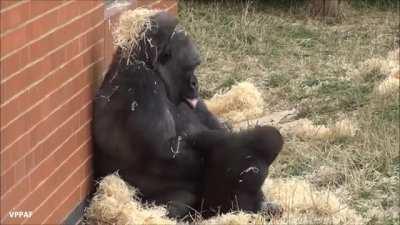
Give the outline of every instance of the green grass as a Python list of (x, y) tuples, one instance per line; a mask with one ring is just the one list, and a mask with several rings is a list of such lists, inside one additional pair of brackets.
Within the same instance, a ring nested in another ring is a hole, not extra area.
[(352, 71), (359, 68), (362, 62), (370, 58), (385, 57), (389, 51), (398, 47), (399, 40), (398, 31), (399, 26), (398, 3), (391, 1), (372, 1), (370, 5), (365, 4), (366, 0), (355, 2), (344, 8), (345, 18), (340, 22), (329, 24), (308, 18), (302, 1), (180, 1), (179, 18), (199, 47), (203, 60), (198, 72), (203, 97), (208, 98), (240, 81), (247, 80), (251, 81), (263, 91), (268, 111), (296, 108), (300, 111), (299, 117), (308, 118), (318, 124), (327, 124), (335, 121), (344, 116), (351, 118), (360, 128), (358, 134), (352, 138), (328, 142), (308, 140), (300, 140), (294, 137), (287, 137), (284, 150), (269, 173), (273, 177), (309, 176), (321, 166), (328, 166), (336, 169), (340, 182), (326, 185), (342, 194), (345, 201), (372, 224), (399, 224), (398, 208), (400, 200), (398, 193), (400, 169), (399, 142), (400, 104), (398, 95), (383, 98), (375, 97), (374, 88), (385, 77), (377, 71), (372, 71), (361, 80), (352, 77)]

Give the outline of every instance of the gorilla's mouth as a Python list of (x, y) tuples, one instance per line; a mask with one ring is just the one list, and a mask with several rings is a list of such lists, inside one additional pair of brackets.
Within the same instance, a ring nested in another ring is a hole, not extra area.
[(193, 108), (193, 109), (196, 108), (197, 105), (199, 100), (198, 98), (193, 98), (189, 99), (191, 98), (186, 98), (185, 100), (189, 105), (189, 106)]

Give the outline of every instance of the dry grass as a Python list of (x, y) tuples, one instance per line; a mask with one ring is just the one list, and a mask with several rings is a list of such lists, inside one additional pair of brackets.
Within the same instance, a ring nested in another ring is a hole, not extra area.
[[(359, 225), (363, 220), (355, 211), (351, 209), (336, 196), (336, 194), (326, 189), (322, 190), (317, 190), (308, 182), (302, 178), (290, 178), (288, 179), (276, 179), (270, 180), (264, 184), (263, 191), (269, 199), (281, 205), (284, 209), (284, 213), (281, 218), (268, 218), (260, 214), (251, 214), (239, 211), (217, 216), (206, 220), (198, 219), (193, 222), (196, 224), (242, 225), (283, 224), (308, 224), (318, 222), (327, 222), (337, 224), (347, 224), (351, 222)], [(164, 225), (169, 224), (173, 225), (178, 224), (189, 224), (184, 222), (166, 218), (166, 208), (159, 206), (142, 204), (137, 197), (137, 190), (129, 186), (115, 173), (106, 177), (101, 181), (92, 201), (86, 211), (86, 224), (110, 225), (119, 225), (138, 224), (149, 225), (160, 224)]]
[(306, 121), (312, 128), (325, 127), (330, 133), (336, 127), (345, 134), (334, 138), (306, 138), (296, 135), (287, 135), (284, 150), (270, 170), (270, 176), (277, 179), (290, 179), (294, 177), (303, 177), (305, 181), (314, 184), (318, 188), (327, 188), (337, 195), (339, 200), (365, 219), (365, 224), (399, 224), (399, 198), (398, 191), (400, 171), (399, 137), (400, 109), (397, 68), (399, 64), (398, 28), (400, 23), (398, 13), (392, 9), (381, 9), (368, 7), (354, 8), (348, 7), (345, 11), (345, 18), (341, 23), (329, 24), (309, 19), (304, 14), (303, 8), (274, 6), (270, 1), (264, 4), (260, 1), (236, 1), (232, 4), (221, 1), (180, 1), (180, 20), (199, 45), (203, 59), (203, 63), (198, 71), (202, 96), (208, 98), (225, 91), (237, 83), (250, 80), (261, 92), (265, 103), (265, 113), (296, 108), (299, 112), (297, 117)]
[(270, 199), (281, 204), (285, 210), (282, 218), (276, 221), (276, 224), (322, 224), (361, 224), (363, 220), (357, 212), (342, 202), (341, 201), (336, 194), (326, 189), (318, 190), (303, 178), (289, 178), (287, 179), (275, 179), (269, 180), (264, 187), (264, 191)]
[(92, 225), (118, 225), (141, 224), (146, 225), (155, 224), (170, 225), (175, 224), (177, 222), (166, 217), (166, 209), (162, 207), (142, 205), (137, 198), (137, 190), (134, 188), (129, 186), (115, 173), (104, 178), (100, 183), (96, 193), (91, 201), (90, 205), (86, 210), (85, 215), (86, 219), (85, 223)]
[[(188, 1), (180, 1), (180, 20), (190, 35), (197, 41), (203, 56), (203, 63), (198, 72), (202, 96), (208, 99), (218, 93), (223, 93), (239, 82), (248, 81), (254, 84), (261, 92), (264, 102), (264, 110), (270, 112), (293, 109), (298, 111), (297, 119), (305, 121), (313, 130), (324, 127), (327, 133), (338, 133), (345, 134), (327, 138), (305, 137), (287, 134), (283, 151), (270, 169), (270, 177), (265, 190), (270, 198), (284, 205), (286, 213), (281, 220), (272, 220), (270, 224), (399, 224), (400, 202), (398, 191), (400, 183), (400, 156), (399, 152), (400, 134), (400, 101), (398, 88), (399, 72), (396, 68), (399, 64), (398, 28), (400, 23), (398, 14), (394, 9), (363, 8), (347, 8), (343, 22), (329, 25), (323, 22), (312, 20), (304, 16), (302, 8), (283, 8), (256, 1)], [(132, 210), (141, 218), (151, 215), (164, 219), (165, 211), (161, 208), (152, 209), (125, 201), (126, 207), (118, 207), (113, 200), (101, 207), (95, 208), (97, 212), (111, 213), (110, 218), (115, 218), (122, 213), (129, 214), (120, 221), (130, 221)], [(200, 222), (204, 224), (265, 224), (265, 219), (259, 215), (253, 215), (237, 212)], [(107, 200), (107, 194), (97, 200)], [(143, 208), (153, 213), (142, 212)]]
[(324, 125), (314, 125), (311, 120), (307, 119), (299, 119), (301, 120), (294, 121), (292, 126), (290, 123), (288, 124), (292, 133), (296, 135), (301, 138), (306, 139), (324, 140), (331, 141), (344, 138), (353, 137), (355, 136), (358, 129), (351, 120), (347, 119), (340, 120), (328, 127)]
[(250, 120), (258, 117), (262, 115), (264, 111), (264, 101), (261, 93), (252, 83), (248, 82), (241, 82), (231, 87), (232, 88), (225, 93), (219, 94), (214, 95), (211, 99), (205, 101), (207, 106), (210, 111), (219, 117), (229, 122), (234, 123), (246, 120)]

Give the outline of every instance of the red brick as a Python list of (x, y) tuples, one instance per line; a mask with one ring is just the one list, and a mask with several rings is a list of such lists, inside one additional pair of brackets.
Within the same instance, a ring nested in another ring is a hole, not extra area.
[[(58, 151), (57, 149), (57, 154), (55, 154), (53, 159), (58, 165), (60, 164), (79, 146), (77, 140), (77, 133), (75, 133), (70, 137), (68, 137), (68, 140), (64, 143), (62, 145)], [(80, 131), (83, 128), (79, 128)], [(76, 131), (78, 131), (77, 129)]]
[(167, 9), (167, 11), (173, 15), (177, 15), (178, 11), (178, 3), (176, 3), (174, 4)]
[(67, 22), (78, 16), (80, 14), (79, 7), (81, 1), (78, 1), (74, 0), (76, 1), (71, 1), (72, 3), (67, 5), (67, 6), (62, 8), (58, 10), (58, 20), (60, 24), (66, 23)]
[[(91, 156), (90, 132), (92, 87), (93, 75), (102, 73), (103, 53), (103, 38), (105, 26), (103, 22), (103, 1), (42, 1), (28, 1), (30, 6), (27, 14), (17, 18), (18, 24), (2, 20), (0, 38), (3, 43), (8, 43), (7, 47), (0, 50), (1, 78), (1, 143), (0, 158), (1, 180), (10, 179), (10, 174), (14, 174), (12, 182), (1, 183), (1, 224), (23, 222), (5, 217), (9, 210), (35, 210), (36, 223), (43, 223), (46, 217), (51, 221), (61, 222), (84, 196), (89, 188), (88, 175), (92, 172), (89, 160)], [(2, 1), (0, 5), (10, 9), (0, 11), (2, 19), (6, 13), (12, 15), (13, 11), (20, 10), (23, 3), (11, 5)], [(89, 30), (89, 34), (70, 41)], [(71, 61), (68, 60), (80, 53), (84, 53)], [(69, 189), (71, 186), (78, 187), (73, 191)], [(75, 151), (81, 143), (87, 143)], [(71, 168), (80, 169), (71, 173)], [(80, 18), (81, 13), (88, 13)], [(67, 193), (73, 193), (66, 198)]]
[(19, 3), (21, 4), (23, 3), (27, 1), (28, 0), (22, 0), (18, 1), (14, 0), (4, 0), (0, 1), (0, 9), (3, 13), (4, 12), (9, 9), (12, 7), (10, 6), (16, 6), (18, 2)]
[(138, 0), (137, 2), (137, 6), (140, 7), (150, 7), (155, 4), (159, 3), (162, 0), (156, 0), (158, 1), (152, 0)]
[(5, 151), (0, 154), (0, 169), (1, 171), (5, 171), (5, 169), (9, 168), (13, 163), (14, 152), (12, 151)]
[(30, 11), (31, 18), (42, 15), (44, 13), (64, 3), (65, 3), (65, 1), (57, 0), (51, 0), (53, 1), (45, 0), (34, 0), (33, 2), (32, 0)]
[[(50, 170), (48, 172), (58, 171), (40, 181), (45, 181), (39, 186), (30, 184), (28, 183), (34, 179), (40, 179), (40, 177), (33, 177), (32, 173), (27, 175), (31, 175), (23, 178), (16, 186), (4, 195), (1, 199), (2, 206), (1, 210), (3, 219), (3, 214), (7, 213), (11, 208), (34, 210), (40, 202), (48, 196), (48, 187), (57, 187), (63, 180), (65, 174), (69, 174), (71, 168), (77, 168), (83, 161), (89, 157), (89, 154), (82, 149), (87, 149), (88, 142), (76, 150), (70, 158), (66, 161), (67, 157), (63, 159), (65, 162), (61, 165), (65, 165), (62, 168), (66, 167), (66, 170), (61, 170), (57, 169), (59, 164), (53, 167), (49, 168)], [(55, 154), (60, 154), (60, 151), (56, 151), (49, 159), (50, 161)], [(23, 203), (18, 205), (16, 208), (18, 202), (21, 202), (23, 199)], [(5, 200), (8, 204), (3, 204)], [(32, 188), (33, 192), (29, 192)]]
[(15, 174), (16, 180), (20, 180), (22, 178), (26, 175), (26, 169), (25, 158), (21, 159), (23, 160), (19, 160), (19, 161), (15, 166), (16, 176)]
[(29, 1), (18, 5), (11, 9), (7, 10), (6, 10), (0, 14), (1, 25), (0, 25), (2, 32), (3, 33), (20, 25), (27, 21), (30, 17), (31, 16), (30, 9), (31, 2)]
[(31, 49), (32, 47), (31, 53), (32, 61), (41, 57), (46, 53), (55, 48), (79, 35), (80, 33), (89, 29), (96, 24), (90, 24), (86, 22), (93, 16), (95, 17), (99, 15), (102, 15), (103, 11), (102, 7), (98, 8), (91, 12), (86, 12), (87, 14), (80, 18), (64, 26), (56, 31), (52, 33), (40, 40), (32, 44)]
[[(58, 206), (64, 210), (64, 214), (53, 215), (53, 220), (58, 220), (58, 222), (48, 221), (52, 224), (60, 224), (61, 220), (68, 215), (68, 211), (69, 212), (79, 203), (80, 197), (80, 187), (85, 180), (86, 179), (81, 177), (87, 176), (85, 168), (88, 158), (85, 158), (81, 163), (81, 165), (76, 166), (76, 171), (75, 169), (70, 176), (67, 172), (64, 176), (66, 179), (52, 194), (49, 199), (46, 200), (34, 213), (35, 216), (30, 219), (26, 220), (27, 223), (37, 223), (46, 219), (49, 215), (49, 213), (53, 213), (54, 209), (57, 209)], [(56, 171), (62, 174), (65, 171)], [(71, 191), (71, 187), (76, 187), (76, 188)], [(67, 169), (67, 166), (60, 166)], [(79, 160), (78, 158), (74, 160)]]
[(15, 53), (1, 60), (1, 79), (2, 81), (25, 66), (26, 65), (30, 63), (30, 54), (31, 50), (29, 46), (24, 48), (23, 48)]
[[(104, 6), (105, 5), (104, 1), (92, 1), (93, 4), (92, 7), (96, 7), (100, 5)], [(137, 0), (129, 0), (128, 1), (134, 2)]]
[(34, 152), (33, 152), (29, 154), (25, 157), (25, 163), (26, 169), (25, 174), (27, 174), (31, 172), (36, 165), (35, 160)]
[(15, 121), (12, 126), (9, 127), (3, 131), (2, 132), (1, 138), (2, 146), (2, 150), (14, 141), (22, 135), (20, 134), (27, 130), (27, 125), (30, 119), (31, 118), (24, 117)]
[[(40, 204), (45, 204), (49, 203), (47, 198), (52, 194), (53, 190), (59, 187), (66, 186), (64, 187), (69, 188), (72, 186), (77, 186), (81, 180), (83, 170), (81, 170), (85, 167), (80, 167), (85, 164), (84, 162), (88, 160), (89, 156), (81, 149), (86, 145), (84, 145), (79, 148), (75, 150), (73, 154), (67, 159), (59, 167), (55, 167), (51, 168), (56, 172), (44, 179), (40, 186), (29, 194), (28, 198), (21, 204), (16, 208), (27, 208), (34, 209), (33, 217), (29, 219), (29, 223), (37, 224), (38, 223), (37, 219), (45, 219), (43, 218), (39, 218), (39, 214), (36, 214), (36, 210), (40, 209)], [(64, 183), (69, 176), (73, 177), (72, 184), (66, 185)], [(76, 171), (71, 171), (71, 168), (77, 168)], [(53, 204), (49, 204), (54, 210), (54, 202)], [(46, 212), (49, 213), (49, 207)], [(67, 191), (64, 191), (63, 194), (67, 193)], [(30, 179), (38, 179), (33, 177)], [(51, 189), (47, 188), (49, 187), (54, 187)]]
[[(35, 163), (37, 164), (39, 163), (47, 157), (51, 152), (55, 150), (58, 145), (68, 138), (69, 134), (73, 133), (78, 127), (78, 116), (74, 116), (74, 117), (70, 119), (69, 118), (67, 123), (59, 129), (53, 134), (48, 138), (47, 137), (45, 142), (41, 142), (38, 146), (34, 148), (35, 150)], [(64, 119), (60, 114), (60, 118)]]
[(1, 175), (1, 191), (2, 195), (13, 186), (16, 182), (16, 169), (14, 168), (12, 168), (5, 173)]
[[(36, 149), (43, 149), (39, 152), (43, 152), (40, 157), (36, 156), (35, 163), (38, 163), (47, 153), (46, 149), (50, 151), (53, 146), (49, 142), (42, 143), (40, 146), (36, 145), (48, 138), (47, 135), (55, 129), (70, 116), (74, 112), (73, 110), (78, 110), (80, 104), (85, 104), (90, 101), (91, 95), (86, 94), (90, 91), (90, 86), (78, 93), (78, 95), (69, 101), (62, 107), (58, 110), (51, 114), (49, 118), (43, 121), (31, 131), (14, 144), (9, 148), (2, 152), (2, 156), (5, 156), (4, 159), (13, 159), (11, 162), (9, 161), (3, 165), (2, 164), (3, 173), (12, 166), (15, 162), (23, 157), (27, 154), (28, 149), (32, 152)], [(75, 125), (78, 126), (81, 115), (79, 114), (76, 119)], [(71, 114), (66, 114), (67, 110), (71, 110)], [(81, 113), (87, 113), (85, 110)]]
[(78, 7), (79, 5), (79, 10), (80, 14), (83, 14), (89, 11), (93, 8), (94, 4), (92, 3), (95, 1), (80, 1)]
[[(12, 222), (12, 220), (8, 220), (6, 219), (10, 219), (7, 214), (11, 209), (22, 201), (24, 197), (28, 194), (30, 190), (29, 179), (23, 179), (22, 181), (18, 183), (15, 187), (8, 192), (3, 194), (3, 192), (0, 200), (1, 204), (0, 210), (1, 224), (8, 224)], [(29, 208), (25, 210), (30, 210)]]
[[(29, 42), (31, 42), (59, 25), (58, 16), (59, 11), (66, 9), (64, 8), (69, 8), (68, 6), (73, 4), (68, 2), (64, 2), (64, 4), (59, 6), (57, 5), (59, 8), (55, 10), (49, 11), (48, 13), (44, 12), (38, 18), (34, 20), (29, 22), (16, 30), (6, 34), (6, 35), (0, 39), (3, 43), (7, 43), (1, 51), (1, 56), (4, 56), (12, 51), (25, 46)], [(34, 8), (37, 3), (36, 2), (32, 2)], [(41, 3), (38, 4), (41, 5)], [(46, 5), (52, 5), (51, 4)]]
[(5, 91), (1, 97), (3, 103), (7, 101), (22, 90), (23, 90), (38, 79), (42, 78), (41, 77), (35, 78), (40, 75), (42, 74), (39, 72), (39, 75), (35, 74), (34, 73), (40, 71), (40, 70), (47, 71), (49, 66), (49, 63), (45, 61), (42, 61), (23, 71), (18, 75), (13, 77), (5, 82), (1, 84), (1, 89)]
[(174, 0), (164, 0), (160, 1), (156, 2), (158, 3), (151, 4), (151, 8), (156, 9), (165, 10), (174, 5), (175, 3), (176, 5), (176, 1)]
[(19, 70), (29, 63), (27, 60), (23, 60), (23, 57), (29, 56), (31, 61), (34, 61), (42, 57), (47, 53), (55, 49), (64, 43), (69, 41), (80, 34), (82, 30), (83, 32), (91, 28), (97, 24), (91, 24), (86, 21), (91, 21), (91, 17), (97, 18), (100, 22), (103, 14), (102, 6), (98, 8), (73, 22), (59, 28), (53, 32), (36, 41), (1, 60), (5, 64), (2, 69), (2, 79), (7, 77)]
[(32, 106), (33, 102), (35, 102), (35, 98), (29, 94), (29, 91), (28, 91), (17, 97), (16, 101), (12, 101), (7, 104), (2, 106), (0, 111), (1, 123), (2, 127), (5, 127), (11, 120), (16, 118), (17, 117), (23, 112), (25, 111)]
[(1, 57), (3, 57), (7, 54), (21, 47), (32, 39), (32, 27), (26, 26), (24, 26), (12, 32), (7, 34), (4, 36), (2, 36), (0, 40), (2, 44), (2, 48), (0, 49), (0, 53)]
[[(78, 188), (74, 190), (74, 192), (70, 195), (69, 195), (67, 199), (63, 202), (61, 206), (57, 208), (56, 209), (50, 216), (45, 219), (43, 223), (46, 224), (62, 224), (63, 221), (64, 223), (64, 219), (67, 215), (68, 217), (69, 212), (75, 208), (81, 199), (80, 198), (79, 192), (79, 188)], [(32, 221), (28, 221), (29, 223)]]
[[(33, 174), (31, 176), (31, 180), (34, 176), (34, 180), (44, 180), (45, 183), (42, 184), (39, 189), (32, 194), (28, 199), (24, 201), (25, 203), (16, 208), (19, 209), (32, 209), (38, 202), (42, 202), (43, 200), (48, 194), (45, 187), (57, 187), (57, 185), (63, 181), (64, 174), (69, 174), (71, 168), (75, 168), (79, 165), (75, 165), (73, 164), (81, 162), (89, 157), (91, 148), (89, 147), (90, 143), (86, 143), (77, 150), (74, 154), (71, 159), (67, 160), (68, 164), (62, 167), (64, 169), (58, 169), (56, 173), (52, 175), (50, 179), (45, 179), (49, 176), (38, 177)], [(65, 154), (64, 151), (70, 146), (64, 145), (60, 149), (56, 151), (52, 157), (47, 160), (54, 161), (56, 165), (54, 166), (45, 165), (47, 169), (42, 170), (44, 171), (51, 172), (57, 167), (57, 165), (61, 164), (60, 160), (64, 160), (68, 157), (61, 157), (62, 154)], [(83, 173), (79, 173), (78, 180), (82, 180), (84, 176), (87, 176), (90, 168), (86, 162), (85, 165), (82, 167)], [(85, 125), (80, 129), (85, 129), (90, 126), (90, 122)], [(6, 198), (16, 189), (12, 189), (5, 197)], [(11, 206), (8, 204), (4, 207), (9, 210)], [(83, 110), (89, 110), (86, 106)], [(61, 154), (59, 157), (54, 157), (59, 154)], [(34, 188), (37, 185), (30, 185)], [(25, 178), (22, 182), (26, 182)], [(20, 200), (22, 197), (16, 198)], [(29, 201), (34, 201), (32, 202), (28, 204)], [(21, 188), (19, 184), (17, 187)], [(67, 162), (65, 162), (61, 165), (63, 165)], [(76, 149), (75, 147), (71, 149)], [(27, 191), (23, 193), (28, 193)]]
[[(77, 143), (79, 144), (84, 142), (88, 139), (90, 138), (91, 134), (90, 135), (91, 127), (89, 126), (84, 126), (83, 128), (78, 131), (77, 136)], [(89, 106), (88, 107), (89, 109)]]
[(91, 120), (92, 116), (92, 103), (88, 106), (88, 110), (82, 111), (79, 115), (79, 125), (81, 125), (85, 124), (89, 121)]
[(30, 22), (27, 26), (32, 27), (32, 40), (36, 39), (50, 31), (56, 27), (60, 24), (58, 20), (58, 14), (59, 10), (63, 9), (68, 7), (71, 3), (69, 4), (64, 4), (60, 9), (54, 10), (45, 14), (41, 14), (41, 16)]
[[(48, 67), (40, 66), (40, 64), (43, 64), (45, 60), (50, 60), (48, 59), (43, 59), (43, 62), (28, 68), (22, 72), (20, 76), (29, 76), (35, 68), (35, 67), (40, 68), (48, 68), (48, 70), (52, 70), (58, 66), (58, 73), (57, 73), (46, 78), (37, 85), (21, 94), (13, 100), (2, 107), (1, 115), (1, 123), (4, 128), (9, 122), (27, 109), (33, 104), (42, 99), (45, 95), (50, 93), (51, 90), (55, 88), (61, 83), (71, 76), (71, 73), (64, 75), (60, 75), (59, 73), (66, 73), (63, 70), (65, 64), (58, 63), (78, 54), (79, 48), (79, 40), (76, 40), (71, 43), (48, 57), (54, 61)], [(43, 70), (35, 72), (36, 77), (40, 78), (42, 74), (48, 73), (50, 71), (44, 71)], [(17, 80), (13, 82), (21, 80), (29, 80), (24, 77), (17, 77), (18, 75), (9, 80)], [(96, 34), (101, 26), (99, 26), (87, 34), (92, 33)], [(6, 100), (7, 94), (5, 93), (2, 100)], [(28, 103), (26, 99), (29, 99), (29, 104), (25, 104)], [(7, 82), (2, 85), (6, 86)], [(14, 92), (18, 91), (15, 88)], [(101, 37), (99, 34), (97, 37)], [(90, 52), (85, 54), (91, 54)]]
[(2, 152), (1, 155), (1, 171), (3, 172), (10, 168), (14, 163), (25, 155), (26, 151), (28, 151), (29, 150), (31, 145), (30, 141), (30, 137), (29, 135), (25, 137), (20, 139), (12, 146), (6, 151)]
[[(92, 171), (89, 171), (87, 174), (89, 175), (81, 185), (80, 190), (80, 199), (85, 199), (90, 193), (93, 186), (92, 187), (93, 182)], [(89, 168), (92, 168), (92, 161), (88, 161), (87, 163), (89, 164)]]
[[(64, 88), (64, 93), (56, 93), (57, 97), (54, 98), (54, 100), (48, 100), (48, 108), (42, 109), (37, 106), (27, 113), (26, 113), (21, 117), (14, 121), (6, 127), (1, 130), (6, 134), (2, 136), (2, 148), (7, 146), (14, 140), (19, 136), (17, 130), (21, 131), (21, 129), (28, 130), (38, 122), (42, 118), (45, 116), (44, 113), (49, 112), (48, 110), (54, 109), (58, 104), (62, 103), (62, 100), (71, 95), (66, 94), (65, 91), (69, 89)], [(47, 86), (48, 88), (55, 87), (62, 85), (62, 81), (67, 79), (71, 74), (76, 74), (78, 71), (74, 73), (68, 73), (68, 67), (63, 67), (67, 71), (61, 76), (53, 76), (57, 77), (53, 86), (49, 85)], [(88, 72), (84, 71), (83, 72), (85, 76), (77, 77), (81, 80), (75, 82), (78, 87), (83, 83), (80, 82), (87, 82), (91, 81), (90, 77), (94, 71), (91, 71), (92, 68), (88, 68)], [(79, 58), (87, 57), (84, 55), (89, 55), (93, 54), (92, 49), (96, 49), (96, 46), (101, 46), (103, 42), (99, 42), (91, 48), (84, 54), (80, 57), (78, 57), (77, 61), (80, 62)], [(46, 86), (41, 86), (37, 90), (46, 92)], [(73, 90), (69, 93), (74, 93), (76, 89), (73, 85), (69, 90)], [(75, 64), (71, 64), (72, 69), (80, 68), (75, 65)], [(28, 120), (30, 122), (28, 124), (24, 121)], [(51, 84), (51, 80), (47, 83)], [(53, 95), (53, 94), (48, 96), (48, 98)], [(37, 89), (34, 88), (33, 91)], [(35, 110), (35, 112), (30, 112)]]

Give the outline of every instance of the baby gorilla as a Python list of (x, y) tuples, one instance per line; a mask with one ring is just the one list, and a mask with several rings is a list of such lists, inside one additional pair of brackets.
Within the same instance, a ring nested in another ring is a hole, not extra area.
[(212, 131), (204, 132), (196, 136), (191, 140), (194, 148), (202, 152), (205, 157), (205, 179), (202, 205), (199, 207), (203, 209), (202, 216), (207, 217), (220, 213), (224, 213), (234, 210), (241, 210), (251, 212), (257, 212), (261, 210), (269, 214), (279, 214), (279, 207), (265, 202), (261, 187), (268, 174), (268, 167), (275, 159), (281, 150), (283, 145), (283, 140), (281, 135), (277, 129), (269, 126), (264, 126), (238, 133), (230, 133), (222, 131)]

